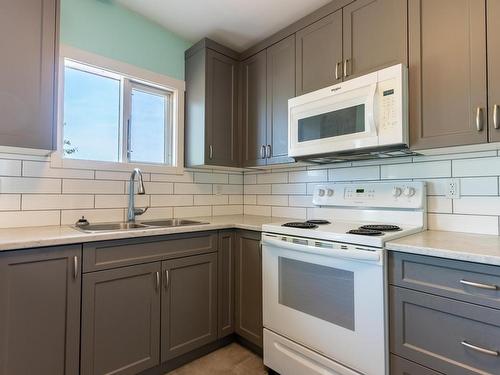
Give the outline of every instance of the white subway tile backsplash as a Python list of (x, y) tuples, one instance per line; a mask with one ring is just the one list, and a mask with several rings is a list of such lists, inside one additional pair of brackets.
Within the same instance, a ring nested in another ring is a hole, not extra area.
[(257, 182), (257, 175), (255, 174), (244, 174), (244, 185), (256, 184)]
[(212, 215), (214, 216), (229, 215), (239, 215), (243, 214), (243, 205), (224, 205), (222, 206), (213, 206), (212, 211)]
[(437, 213), (452, 213), (453, 210), (452, 201), (451, 199), (439, 196), (429, 196), (427, 201), (428, 207), (428, 212)]
[(21, 176), (21, 161), (17, 160), (14, 160), (0, 159), (0, 176)]
[(267, 194), (271, 194), (271, 185), (244, 185), (244, 194), (259, 195)]
[(255, 195), (249, 195), (245, 194), (244, 197), (244, 205), (256, 205), (257, 203), (257, 196)]
[(140, 220), (148, 220), (165, 219), (172, 218), (173, 216), (173, 208), (171, 207), (151, 207), (142, 215), (137, 219)]
[(36, 178), (14, 177), (0, 177), (0, 194), (9, 193), (15, 194), (18, 193), (32, 193), (36, 194), (51, 193), (61, 193), (61, 180), (57, 179)]
[(218, 185), (213, 185), (213, 190), (214, 194), (239, 195), (242, 195), (244, 192), (243, 185), (226, 185), (216, 184)]
[(417, 178), (428, 178), (451, 177), (451, 161), (447, 160), (442, 161), (438, 161), (415, 163), (401, 164), (385, 165), (381, 166), (381, 179), (394, 179)]
[(186, 206), (191, 206), (194, 204), (194, 200), (193, 195), (152, 195), (150, 198), (152, 208), (153, 207), (165, 207)]
[(194, 205), (196, 206), (213, 205), (227, 205), (229, 200), (227, 195), (198, 195), (194, 196)]
[(86, 210), (65, 210), (61, 211), (61, 225), (72, 225), (83, 216), (90, 222), (93, 223), (112, 222), (123, 221), (125, 216), (125, 209), (90, 209)]
[(289, 197), (289, 205), (292, 207), (315, 207), (312, 203), (312, 196), (310, 195), (298, 196), (300, 195), (293, 195)]
[(428, 228), (431, 230), (436, 230), (460, 232), (474, 233), (495, 235), (499, 235), (498, 216), (482, 216), (468, 215), (446, 214), (431, 214), (428, 215)]
[(471, 159), (453, 160), (452, 164), (453, 174), (454, 177), (470, 177), (479, 176), (477, 177), (486, 176), (496, 176), (500, 175), (500, 157), (492, 157), (488, 158), (479, 158)]
[(60, 211), (5, 211), (0, 213), (0, 227), (3, 228), (25, 227), (36, 226), (45, 226), (60, 225)]
[(306, 194), (307, 190), (307, 186), (304, 182), (299, 184), (276, 184), (272, 185), (272, 194), (285, 195), (283, 194), (294, 195), (302, 195)]
[(288, 173), (280, 172), (278, 173), (270, 173), (258, 174), (257, 177), (257, 184), (263, 184), (282, 183), (287, 183), (288, 181)]
[(62, 191), (65, 194), (121, 194), (125, 192), (124, 187), (125, 185), (123, 181), (90, 180), (84, 180), (67, 179), (63, 180)]
[(453, 209), (453, 213), (464, 214), (491, 215), (500, 216), (500, 197), (462, 197), (462, 198), (454, 200)]
[(244, 208), (244, 214), (247, 215), (256, 215), (267, 216), (271, 216), (271, 206), (265, 206), (249, 205), (245, 205)]
[(210, 206), (192, 206), (190, 207), (174, 207), (174, 217), (180, 218), (185, 217), (211, 216), (212, 214), (212, 207)]
[[(179, 183), (175, 183), (174, 186), (174, 194), (212, 194), (212, 185), (210, 184), (201, 184)], [(165, 191), (163, 194), (167, 194)]]
[[(128, 195), (95, 195), (95, 208), (128, 208), (128, 199), (129, 199)], [(135, 195), (134, 200), (135, 198), (135, 207), (146, 207), (150, 205), (150, 195)]]
[(290, 207), (272, 207), (272, 211), (271, 212), (273, 217), (281, 217), (294, 218), (302, 220), (306, 220), (307, 212), (306, 208)]
[(27, 161), (23, 161), (22, 175), (28, 177), (37, 177), (60, 178), (90, 179), (94, 179), (94, 171), (91, 170), (59, 168), (52, 168), (49, 162)]
[(498, 177), (477, 177), (475, 178), (460, 178), (460, 192), (462, 196), (473, 196), (498, 195), (499, 192), (498, 187)]
[(228, 182), (228, 175), (226, 174), (214, 173), (198, 173), (198, 172), (194, 174), (194, 182), (197, 183), (208, 183), (215, 184), (213, 183), (222, 184), (227, 184)]
[(156, 173), (151, 174), (151, 181), (158, 182), (176, 182), (191, 183), (194, 181), (194, 177), (192, 172), (185, 172), (182, 174), (177, 175), (165, 174), (154, 174)]
[[(144, 182), (144, 186), (145, 188), (146, 194), (173, 194), (174, 190), (174, 184), (166, 182)], [(127, 185), (127, 193), (128, 191), (128, 183)]]
[(289, 198), (288, 195), (261, 195), (257, 196), (257, 205), (266, 206), (288, 206), (288, 202)]
[(365, 166), (361, 167), (356, 167), (333, 169), (329, 169), (328, 172), (329, 181), (336, 182), (344, 181), (365, 180), (376, 180), (380, 179), (380, 166)]
[(21, 209), (21, 195), (19, 194), (0, 194), (0, 211), (17, 211)]
[[(131, 172), (113, 171), (96, 171), (95, 174), (95, 179), (100, 180), (116, 180), (129, 181), (131, 176)], [(151, 178), (149, 173), (142, 173), (143, 179), (143, 181), (150, 181), (150, 177)]]
[(229, 195), (229, 205), (243, 205), (244, 203), (244, 196), (242, 195)]
[(241, 174), (230, 174), (229, 177), (229, 184), (243, 185), (243, 175)]
[(79, 209), (94, 208), (94, 195), (70, 195), (52, 194), (54, 195), (46, 194), (22, 194), (22, 210), (46, 210), (69, 209)]
[(325, 169), (321, 170), (310, 170), (294, 172), (289, 172), (289, 183), (312, 182), (322, 182), (328, 180), (328, 171)]

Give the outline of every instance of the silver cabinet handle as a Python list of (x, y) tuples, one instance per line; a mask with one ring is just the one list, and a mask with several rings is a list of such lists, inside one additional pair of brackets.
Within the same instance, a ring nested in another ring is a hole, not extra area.
[(165, 270), (165, 289), (168, 289), (169, 287), (170, 280), (169, 279), (169, 270)]
[(156, 291), (158, 291), (160, 287), (160, 272), (157, 271), (156, 274)]
[(209, 158), (210, 160), (213, 159), (213, 146), (211, 145), (209, 145)]
[(480, 347), (476, 345), (471, 344), (464, 340), (464, 341), (461, 342), (462, 345), (468, 348), (479, 352), (485, 354), (493, 356), (498, 356), (500, 355), (498, 351), (494, 350), (492, 350)]
[(350, 74), (349, 69), (350, 63), (350, 59), (346, 59), (345, 61), (344, 59), (344, 69), (343, 67), (344, 73), (344, 77), (348, 77)]
[(79, 262), (78, 261), (78, 256), (74, 256), (73, 261), (74, 271), (73, 269), (74, 273), (74, 279), (77, 279), (78, 275)]
[(267, 158), (271, 158), (272, 154), (272, 150), (271, 145), (267, 145), (267, 150), (266, 154)]
[(480, 107), (478, 107), (476, 111), (476, 127), (478, 132), (481, 132), (483, 129), (483, 114), (482, 116), (483, 109)]
[(500, 129), (500, 105), (496, 104), (493, 107), (493, 123), (494, 129)]
[(492, 290), (497, 290), (498, 288), (498, 286), (489, 284), (486, 284), (469, 281), (462, 279), (460, 281), (461, 285), (462, 284), (479, 288), (483, 289)]
[(261, 158), (264, 159), (266, 158), (266, 146), (264, 145), (262, 145), (261, 150)]
[(336, 63), (335, 72), (335, 78), (336, 80), (340, 80), (341, 78), (340, 70), (342, 66), (342, 62), (338, 62)]

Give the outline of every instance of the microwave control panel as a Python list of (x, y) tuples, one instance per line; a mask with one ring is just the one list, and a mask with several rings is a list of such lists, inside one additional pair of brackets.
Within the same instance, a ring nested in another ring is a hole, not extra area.
[(398, 126), (399, 118), (398, 120), (399, 115), (397, 105), (400, 94), (397, 90), (396, 85), (396, 79), (390, 79), (390, 80), (379, 82), (378, 86), (379, 116), (379, 127), (381, 131), (386, 132), (396, 128)]

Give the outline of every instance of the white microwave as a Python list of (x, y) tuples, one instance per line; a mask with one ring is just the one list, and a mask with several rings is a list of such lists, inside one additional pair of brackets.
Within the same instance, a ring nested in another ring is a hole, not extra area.
[(359, 155), (384, 156), (398, 156), (408, 148), (408, 110), (407, 99), (408, 95), (407, 68), (400, 64), (288, 100), (288, 119), (289, 133), (288, 150), (289, 156), (298, 160), (325, 161), (348, 159), (350, 155), (363, 158)]

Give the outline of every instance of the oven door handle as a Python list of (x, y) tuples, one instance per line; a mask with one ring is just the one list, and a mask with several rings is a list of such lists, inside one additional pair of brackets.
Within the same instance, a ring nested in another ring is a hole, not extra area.
[(263, 237), (262, 241), (264, 245), (268, 245), (288, 250), (317, 254), (335, 258), (351, 259), (356, 260), (378, 262), (381, 260), (381, 255), (376, 251), (351, 249), (347, 250), (328, 248), (324, 248), (292, 243), (274, 239), (267, 237)]

